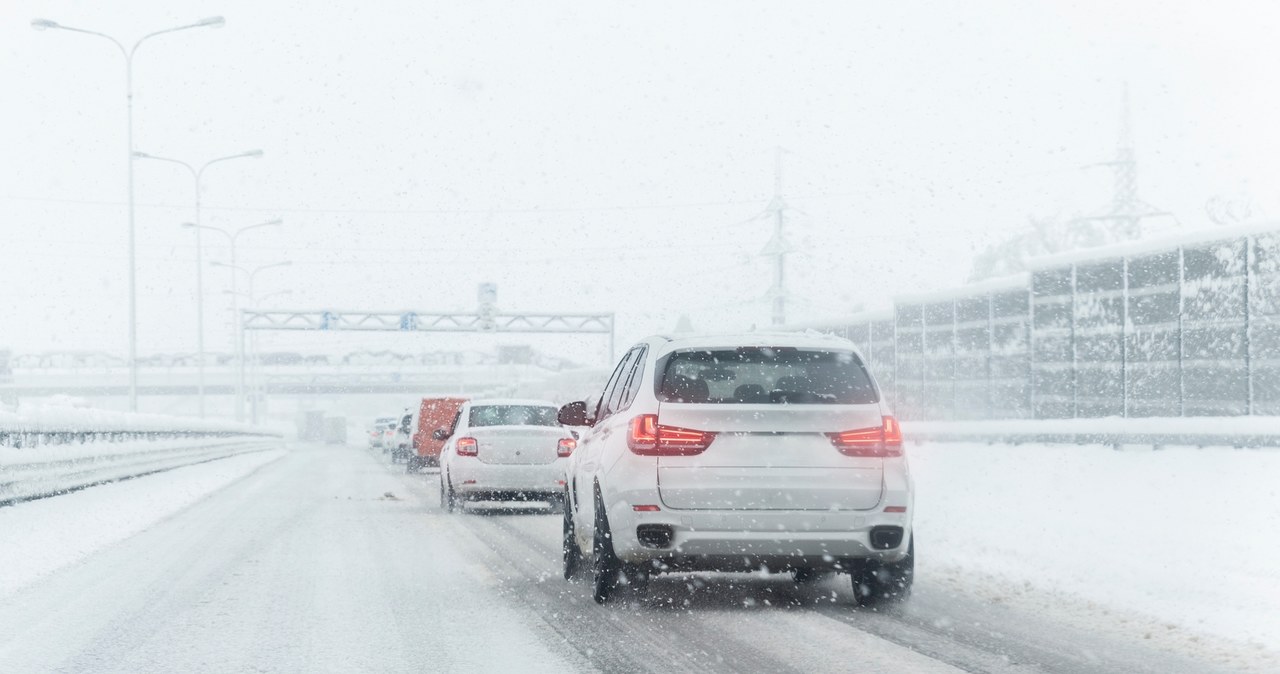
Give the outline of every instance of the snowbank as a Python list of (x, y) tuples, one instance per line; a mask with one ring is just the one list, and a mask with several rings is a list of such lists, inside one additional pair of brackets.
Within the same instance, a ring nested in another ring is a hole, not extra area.
[(162, 478), (148, 478), (105, 485), (63, 496), (0, 508), (0, 531), (4, 532), (0, 553), (0, 598), (42, 577), (82, 559), (95, 551), (127, 538), (282, 456), (279, 450), (233, 457), (201, 465), (171, 470)]
[(908, 449), (917, 490), (915, 519), (921, 576), (992, 595), (993, 600), (1013, 600), (1027, 592), (1073, 595), (1098, 604), (1154, 616), (1169, 629), (1185, 628), (1280, 650), (1280, 524), (1280, 453), (1181, 447), (1117, 451), (1102, 446), (1026, 446), (926, 443)]
[(904, 435), (910, 440), (933, 441), (986, 441), (1020, 443), (1027, 442), (1052, 442), (1110, 444), (1175, 444), (1280, 447), (1280, 416), (1235, 416), (1231, 417), (1189, 417), (1032, 419), (965, 421), (908, 421), (902, 423)]

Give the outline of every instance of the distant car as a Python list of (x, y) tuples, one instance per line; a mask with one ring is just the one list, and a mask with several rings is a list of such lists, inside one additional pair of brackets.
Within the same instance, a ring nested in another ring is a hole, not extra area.
[(470, 401), (462, 405), (448, 427), (439, 428), (432, 436), (446, 441), (441, 455), (440, 490), (442, 508), (448, 512), (460, 511), (468, 501), (546, 501), (555, 509), (560, 508), (564, 482), (565, 460), (574, 450), (576, 442), (572, 435), (557, 423), (557, 406), (547, 401), (494, 399)]
[(382, 450), (383, 454), (391, 453), (395, 439), (397, 426), (397, 418), (389, 418), (381, 427), (379, 446)]
[(395, 419), (389, 428), (389, 435), (385, 441), (387, 449), (390, 453), (392, 463), (397, 463), (403, 461), (408, 462), (410, 451), (408, 447), (408, 439), (411, 433), (413, 415), (406, 409), (404, 413)]
[(394, 423), (395, 419), (392, 417), (378, 417), (368, 429), (369, 437), (369, 448), (382, 448), (384, 443), (385, 432), (388, 426)]
[(456, 416), (459, 409), (468, 399), (460, 397), (433, 397), (422, 399), (417, 410), (413, 412), (412, 417), (407, 429), (402, 427), (397, 436), (396, 442), (407, 456), (406, 471), (410, 473), (416, 472), (424, 467), (439, 466), (440, 455), (446, 440), (434, 438), (435, 430), (450, 426)]
[(632, 347), (621, 360), (594, 407), (580, 401), (562, 407), (557, 418), (566, 426), (588, 426), (568, 463), (563, 524), (564, 574), (569, 579), (583, 569), (592, 576), (595, 601), (606, 603), (623, 584), (643, 593), (652, 574), (671, 571), (789, 571), (799, 583), (831, 570), (850, 574), (859, 605), (904, 599), (912, 586), (915, 556), (912, 529), (913, 489), (898, 423), (881, 401), (879, 391), (852, 342), (832, 337), (753, 333), (740, 335), (648, 339)]

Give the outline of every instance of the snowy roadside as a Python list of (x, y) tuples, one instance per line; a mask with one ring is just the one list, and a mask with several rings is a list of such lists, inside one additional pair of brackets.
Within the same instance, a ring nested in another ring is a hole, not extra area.
[(284, 450), (270, 450), (176, 469), (143, 478), (103, 485), (61, 496), (0, 508), (0, 599), (40, 578), (79, 561), (96, 551), (132, 536), (208, 495), (225, 487), (284, 455)]
[[(1097, 610), (1078, 618), (1120, 624), (1130, 621), (1124, 614), (1138, 614), (1155, 619), (1133, 623), (1134, 638), (1168, 642), (1171, 637), (1196, 641), (1195, 632), (1225, 638), (1259, 652), (1280, 649), (1280, 567), (1280, 453), (1222, 448), (1127, 448), (1121, 451), (1099, 446), (1051, 445), (991, 445), (971, 443), (924, 443), (907, 447), (917, 491), (915, 521), (920, 551), (920, 579), (998, 602), (1035, 603), (1054, 596), (1063, 597), (1062, 610), (1091, 605)], [(1162, 625), (1166, 634), (1150, 634), (1152, 624)]]
[(1178, 445), (1273, 448), (1280, 446), (1280, 416), (1192, 417), (1112, 417), (1095, 418), (974, 420), (958, 421), (910, 421), (902, 426), (907, 439), (922, 442), (995, 442), (1015, 444), (1054, 443), (1110, 445), (1119, 444)]

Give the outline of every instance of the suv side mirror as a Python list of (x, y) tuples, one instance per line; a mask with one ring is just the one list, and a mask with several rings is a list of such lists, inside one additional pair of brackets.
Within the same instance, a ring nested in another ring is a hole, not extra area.
[(432, 438), (437, 441), (444, 441), (448, 439), (449, 435), (448, 431), (443, 428), (435, 430), (432, 434)]
[(575, 401), (562, 406), (558, 412), (557, 419), (558, 423), (564, 426), (575, 426), (579, 427), (592, 425), (587, 414), (587, 407), (585, 401)]

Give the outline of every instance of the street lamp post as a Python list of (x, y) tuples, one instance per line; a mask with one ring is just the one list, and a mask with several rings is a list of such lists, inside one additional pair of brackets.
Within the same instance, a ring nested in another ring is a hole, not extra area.
[(280, 218), (269, 221), (247, 226), (233, 232), (216, 227), (186, 223), (182, 226), (198, 229), (204, 229), (217, 232), (226, 237), (229, 243), (231, 264), (214, 263), (219, 266), (232, 267), (233, 318), (235, 330), (238, 367), (239, 372), (237, 382), (236, 417), (238, 421), (244, 421), (244, 352), (243, 333), (239, 311), (239, 298), (237, 277), (234, 271), (241, 268), (236, 265), (236, 244), (240, 235), (250, 230), (270, 226), (280, 226), (283, 222)]
[[(247, 340), (248, 355), (247, 360), (253, 363), (247, 387), (251, 392), (249, 408), (251, 424), (258, 425), (260, 417), (259, 413), (260, 401), (265, 402), (265, 387), (257, 334), (246, 335), (241, 331), (242, 338)], [(270, 292), (258, 298), (254, 289), (254, 279), (257, 273), (268, 268), (288, 266), (293, 262), (285, 261), (258, 267), (250, 271), (240, 267), (236, 269), (249, 274), (249, 291), (242, 295), (248, 300), (251, 310), (257, 310), (264, 301), (274, 297), (292, 295), (293, 291), (288, 289)], [(231, 290), (225, 290), (224, 293), (231, 294)]]
[(126, 69), (128, 198), (129, 320), (129, 345), (130, 411), (138, 411), (137, 325), (136, 252), (133, 128), (133, 77), (132, 68), (134, 55), (143, 42), (155, 36), (200, 27), (221, 27), (226, 23), (222, 16), (203, 19), (194, 23), (152, 32), (140, 38), (129, 48), (114, 37), (99, 32), (62, 25), (47, 19), (34, 19), (31, 24), (35, 30), (58, 29), (106, 38), (119, 49), (125, 60)]
[(213, 164), (239, 158), (261, 158), (263, 154), (262, 150), (257, 149), (217, 158), (207, 161), (198, 168), (187, 162), (175, 159), (157, 156), (135, 151), (132, 157), (174, 163), (187, 169), (193, 177), (195, 193), (195, 227), (197, 284), (197, 354), (198, 376), (198, 411), (201, 418), (205, 418), (205, 373), (203, 268), (201, 224), (201, 182), (204, 171)]

